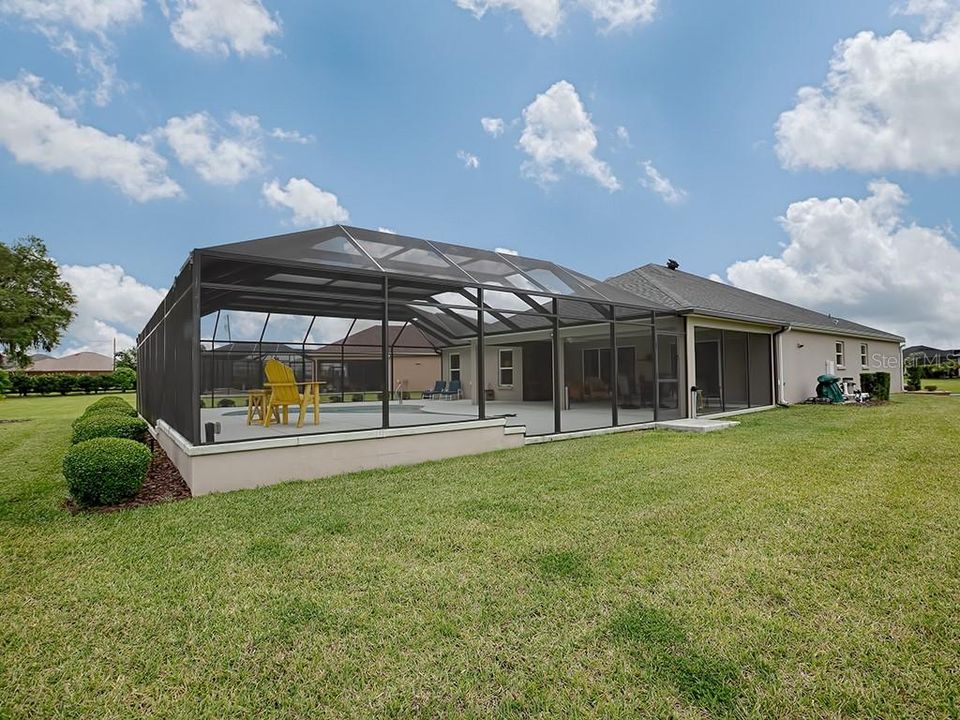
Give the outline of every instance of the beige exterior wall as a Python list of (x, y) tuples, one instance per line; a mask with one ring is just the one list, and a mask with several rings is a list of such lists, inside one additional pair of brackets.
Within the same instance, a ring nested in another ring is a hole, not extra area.
[(402, 385), (404, 391), (420, 391), (433, 388), (436, 381), (440, 379), (441, 367), (440, 356), (431, 354), (419, 356), (395, 356), (392, 361), (392, 387), (396, 388), (398, 383)]
[[(895, 342), (859, 338), (852, 336), (791, 329), (779, 336), (780, 353), (783, 360), (782, 391), (783, 401), (791, 404), (801, 402), (816, 394), (817, 376), (830, 372), (840, 377), (851, 377), (858, 385), (861, 372), (873, 372), (882, 371), (891, 373), (891, 393), (903, 392), (902, 358), (900, 344)], [(835, 342), (844, 342), (845, 367), (837, 367), (835, 357)], [(860, 348), (862, 343), (867, 345), (867, 364), (862, 366)]]
[(156, 438), (180, 472), (194, 496), (265, 486), (296, 480), (309, 480), (363, 470), (414, 464), (428, 461), (519, 447), (525, 443), (522, 428), (507, 428), (503, 418), (481, 421), (321, 435), (295, 436), (216, 445), (193, 446), (161, 420), (154, 431)]

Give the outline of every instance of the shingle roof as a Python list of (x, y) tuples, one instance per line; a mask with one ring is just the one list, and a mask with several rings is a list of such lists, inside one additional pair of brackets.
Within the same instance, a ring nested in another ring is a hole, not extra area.
[(680, 312), (693, 312), (727, 318), (781, 325), (791, 325), (798, 328), (847, 333), (851, 335), (902, 342), (902, 337), (873, 328), (787, 303), (685, 272), (653, 264), (649, 264), (611, 278), (606, 281), (643, 298), (664, 304)]
[(27, 372), (97, 372), (112, 371), (114, 367), (113, 360), (102, 354), (91, 352), (82, 352), (58, 358), (48, 356), (34, 362), (24, 370)]

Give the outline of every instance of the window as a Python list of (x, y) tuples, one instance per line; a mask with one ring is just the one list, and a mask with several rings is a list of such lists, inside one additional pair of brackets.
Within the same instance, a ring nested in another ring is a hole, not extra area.
[(835, 344), (835, 355), (836, 367), (839, 369), (845, 368), (845, 347), (843, 341), (837, 341)]
[(608, 348), (583, 349), (583, 382), (584, 386), (589, 386), (592, 380), (598, 380), (605, 385), (609, 385), (610, 353)]
[(460, 353), (451, 353), (449, 357), (449, 380), (452, 382), (461, 380), (461, 372)]
[(862, 368), (869, 368), (869, 362), (868, 343), (860, 343), (860, 359)]
[(499, 349), (499, 361), (498, 384), (501, 387), (512, 387), (514, 383), (514, 351), (511, 349)]

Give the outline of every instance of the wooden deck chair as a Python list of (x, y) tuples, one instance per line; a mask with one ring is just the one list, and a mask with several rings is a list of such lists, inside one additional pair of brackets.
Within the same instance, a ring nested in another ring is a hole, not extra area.
[(297, 382), (293, 370), (275, 358), (268, 358), (263, 369), (267, 378), (265, 385), (268, 390), (267, 405), (264, 414), (264, 426), (269, 426), (276, 410), (281, 412), (281, 423), (289, 425), (289, 406), (294, 405), (299, 408), (297, 427), (303, 427), (308, 403), (312, 406), (314, 417), (314, 424), (320, 424), (319, 399), (316, 383), (310, 382)]

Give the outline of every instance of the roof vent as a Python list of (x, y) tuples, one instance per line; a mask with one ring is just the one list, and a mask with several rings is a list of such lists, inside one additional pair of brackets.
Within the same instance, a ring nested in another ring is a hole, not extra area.
[(671, 270), (677, 270), (680, 266), (679, 262), (671, 258), (666, 262), (666, 267)]

